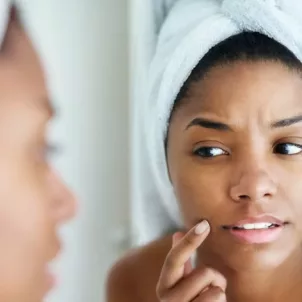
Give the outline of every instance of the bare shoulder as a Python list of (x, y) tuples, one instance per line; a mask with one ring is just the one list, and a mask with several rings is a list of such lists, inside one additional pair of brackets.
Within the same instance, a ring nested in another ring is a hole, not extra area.
[(107, 279), (107, 286), (106, 284), (107, 295), (106, 302), (156, 302), (157, 300), (155, 290), (156, 286), (161, 270), (164, 261), (171, 247), (172, 241), (172, 236), (168, 236), (152, 242), (147, 245), (130, 251), (116, 263), (109, 272)]

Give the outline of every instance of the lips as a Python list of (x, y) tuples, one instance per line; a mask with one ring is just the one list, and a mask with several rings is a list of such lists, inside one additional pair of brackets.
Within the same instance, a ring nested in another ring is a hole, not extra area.
[(263, 216), (252, 217), (245, 219), (239, 221), (235, 223), (230, 225), (225, 225), (221, 227), (227, 231), (238, 240), (250, 244), (254, 244), (269, 243), (274, 241), (278, 239), (285, 227), (288, 223), (277, 218), (273, 216), (267, 215), (261, 215)]
[(54, 288), (57, 284), (57, 277), (53, 271), (52, 270), (52, 266), (54, 262), (58, 257), (60, 254), (62, 249), (62, 245), (59, 239), (57, 237), (55, 244), (53, 244), (51, 254), (50, 252), (49, 258), (46, 265), (44, 269), (44, 275), (46, 283), (46, 287), (45, 291), (48, 292)]
[(262, 215), (260, 216), (252, 217), (241, 220), (235, 223), (230, 225), (227, 225), (221, 226), (225, 229), (229, 229), (227, 230), (234, 229), (244, 229), (248, 230), (259, 229), (266, 229), (274, 227), (278, 227), (282, 226), (287, 223), (286, 222), (276, 217), (269, 215)]
[(61, 253), (62, 249), (63, 251), (63, 247), (62, 243), (58, 237), (56, 237), (54, 241), (50, 247), (49, 248), (49, 256), (48, 261), (50, 262), (57, 258)]
[(236, 226), (231, 227), (231, 229), (238, 230), (252, 230), (267, 229), (281, 226), (278, 224), (274, 224), (266, 222), (263, 223), (252, 223), (244, 224)]
[(55, 274), (52, 271), (49, 265), (47, 267), (46, 265), (45, 272), (46, 288), (46, 292), (47, 292), (53, 289), (57, 284), (57, 278)]

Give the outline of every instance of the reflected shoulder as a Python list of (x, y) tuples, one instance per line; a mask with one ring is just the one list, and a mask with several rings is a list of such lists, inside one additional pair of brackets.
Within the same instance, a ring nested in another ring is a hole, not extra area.
[(164, 260), (171, 247), (172, 241), (172, 236), (169, 235), (138, 248), (131, 250), (113, 265), (108, 274), (106, 289), (107, 295), (106, 302), (155, 302), (157, 301), (155, 289)]

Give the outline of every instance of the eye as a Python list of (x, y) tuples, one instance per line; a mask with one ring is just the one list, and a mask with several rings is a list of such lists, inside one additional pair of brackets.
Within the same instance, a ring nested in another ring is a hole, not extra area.
[(218, 156), (227, 154), (227, 152), (220, 148), (216, 147), (201, 147), (194, 151), (195, 156), (196, 155), (205, 158), (216, 157)]
[(283, 143), (276, 145), (274, 149), (274, 153), (276, 153), (286, 155), (296, 155), (302, 153), (302, 145), (291, 143)]

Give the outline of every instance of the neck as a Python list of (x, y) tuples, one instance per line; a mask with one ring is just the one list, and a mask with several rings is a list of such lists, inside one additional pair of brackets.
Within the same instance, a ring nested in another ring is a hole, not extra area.
[(227, 301), (234, 302), (265, 302), (269, 301), (276, 302), (287, 301), (296, 302), (300, 302), (302, 297), (302, 289), (301, 285), (302, 281), (302, 251), (299, 250), (282, 264), (277, 267), (265, 269), (261, 269), (247, 268), (243, 270), (235, 270), (229, 267), (223, 265), (219, 265), (219, 260), (217, 259), (206, 257), (198, 257), (198, 259), (202, 258), (204, 264), (217, 270), (222, 273), (227, 280)]

